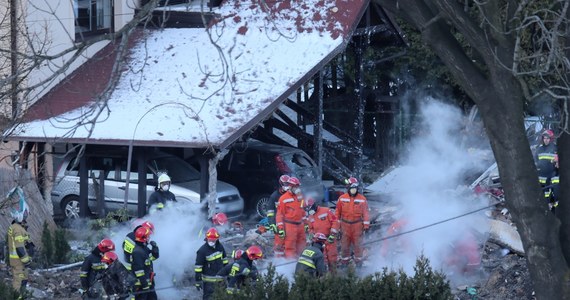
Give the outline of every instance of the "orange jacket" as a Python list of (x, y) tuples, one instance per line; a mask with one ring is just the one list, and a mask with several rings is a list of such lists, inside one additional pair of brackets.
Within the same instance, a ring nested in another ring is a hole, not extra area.
[(308, 216), (309, 231), (314, 234), (315, 233), (322, 233), (328, 236), (329, 234), (337, 235), (340, 225), (336, 216), (329, 208), (319, 206), (316, 211), (315, 214)]
[(302, 197), (297, 196), (290, 191), (285, 192), (287, 193), (282, 194), (279, 200), (277, 208), (276, 217), (276, 226), (284, 226), (284, 223), (302, 224), (305, 222), (306, 218), (305, 204)]
[(366, 198), (362, 194), (358, 193), (355, 197), (351, 197), (347, 192), (339, 197), (336, 208), (336, 215), (338, 219), (342, 222), (349, 223), (354, 223), (361, 222), (365, 227), (369, 227), (370, 223), (369, 216), (369, 212)]

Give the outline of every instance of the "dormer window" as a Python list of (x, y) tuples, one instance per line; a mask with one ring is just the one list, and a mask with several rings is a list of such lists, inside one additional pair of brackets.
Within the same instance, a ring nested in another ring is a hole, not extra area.
[(76, 41), (80, 41), (88, 37), (112, 32), (113, 28), (113, 0), (74, 0), (75, 32)]

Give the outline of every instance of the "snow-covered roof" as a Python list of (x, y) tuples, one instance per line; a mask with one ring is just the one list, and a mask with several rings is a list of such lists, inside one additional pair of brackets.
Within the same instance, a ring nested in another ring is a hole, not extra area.
[[(271, 114), (281, 102), (344, 48), (368, 3), (366, 0), (318, 0), (261, 2), (255, 1), (234, 0), (225, 2), (217, 12), (220, 16), (208, 29), (196, 28), (145, 30), (130, 49), (129, 60), (107, 102), (108, 108), (91, 110), (100, 106), (90, 94), (89, 102), (66, 111), (58, 111), (54, 104), (51, 109), (35, 109), (42, 114), (26, 118), (26, 122), (12, 128), (9, 139), (35, 141), (57, 141), (63, 138), (68, 142), (115, 144), (153, 145), (195, 147), (225, 147)], [(101, 112), (94, 121), (97, 110)], [(42, 99), (35, 106), (41, 107)]]

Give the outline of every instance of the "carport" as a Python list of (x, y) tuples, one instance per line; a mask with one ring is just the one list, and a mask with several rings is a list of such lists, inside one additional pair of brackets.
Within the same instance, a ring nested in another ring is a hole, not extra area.
[[(220, 17), (209, 28), (139, 29), (130, 37), (128, 59), (122, 67), (116, 84), (108, 79), (115, 77), (112, 71), (119, 52), (118, 43), (111, 43), (29, 108), (18, 125), (9, 130), (7, 139), (21, 142), (23, 162), (31, 150), (42, 152), (46, 144), (65, 143), (71, 144), (129, 146), (129, 158), (144, 162), (144, 152), (153, 147), (168, 147), (190, 149), (200, 154), (201, 185), (200, 192), (203, 200), (215, 186), (215, 166), (227, 147), (248, 133), (255, 131), (263, 121), (270, 119), (281, 104), (308, 82), (315, 79), (315, 93), (320, 104), (313, 115), (322, 116), (322, 67), (343, 50), (351, 39), (370, 2), (365, 0), (343, 1), (323, 1), (309, 0), (302, 3), (298, 1), (281, 1), (270, 6), (241, 8), (237, 5), (225, 5), (220, 8)], [(81, 210), (84, 217), (87, 211), (88, 161), (82, 158), (80, 168)], [(146, 185), (144, 164), (139, 163), (138, 213), (139, 218), (146, 213)], [(321, 158), (323, 124), (321, 119), (317, 118), (313, 136), (315, 161), (322, 166)], [(364, 37), (370, 33), (363, 30), (356, 35)], [(212, 44), (209, 39), (215, 35), (216, 44)], [(273, 20), (273, 27), (267, 25), (267, 20)]]

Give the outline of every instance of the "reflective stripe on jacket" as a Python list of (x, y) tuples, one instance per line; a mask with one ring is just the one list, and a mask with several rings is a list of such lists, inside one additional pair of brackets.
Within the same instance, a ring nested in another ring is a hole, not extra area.
[(298, 260), (296, 267), (295, 273), (305, 272), (312, 275), (317, 277), (322, 276), (326, 273), (326, 268), (324, 256), (323, 252), (318, 248), (314, 246), (309, 246), (303, 250)]
[(206, 243), (205, 243), (199, 248), (196, 254), (195, 273), (195, 280), (198, 281), (211, 282), (220, 281), (223, 279), (217, 276), (218, 272), (226, 265), (227, 265), (229, 261), (227, 257), (226, 252), (222, 244), (217, 240), (213, 248)]
[(23, 263), (28, 263), (31, 259), (28, 255), (25, 246), (29, 239), (29, 235), (25, 229), (21, 224), (15, 222), (9, 226), (7, 234), (7, 238), (9, 257), (11, 259), (20, 259)]
[(306, 214), (304, 202), (301, 197), (294, 194), (290, 191), (286, 191), (279, 199), (276, 215), (276, 222), (277, 226), (284, 226), (284, 223), (301, 224), (306, 220)]
[(331, 209), (326, 207), (322, 207), (318, 206), (316, 212), (312, 215), (308, 216), (309, 231), (314, 234), (319, 232), (328, 235), (337, 235), (339, 230), (339, 223), (338, 219)]
[(335, 213), (338, 219), (343, 222), (350, 223), (354, 223), (361, 222), (365, 225), (370, 225), (369, 215), (369, 211), (366, 198), (360, 193), (356, 194), (353, 198), (347, 192), (339, 197), (337, 204)]

